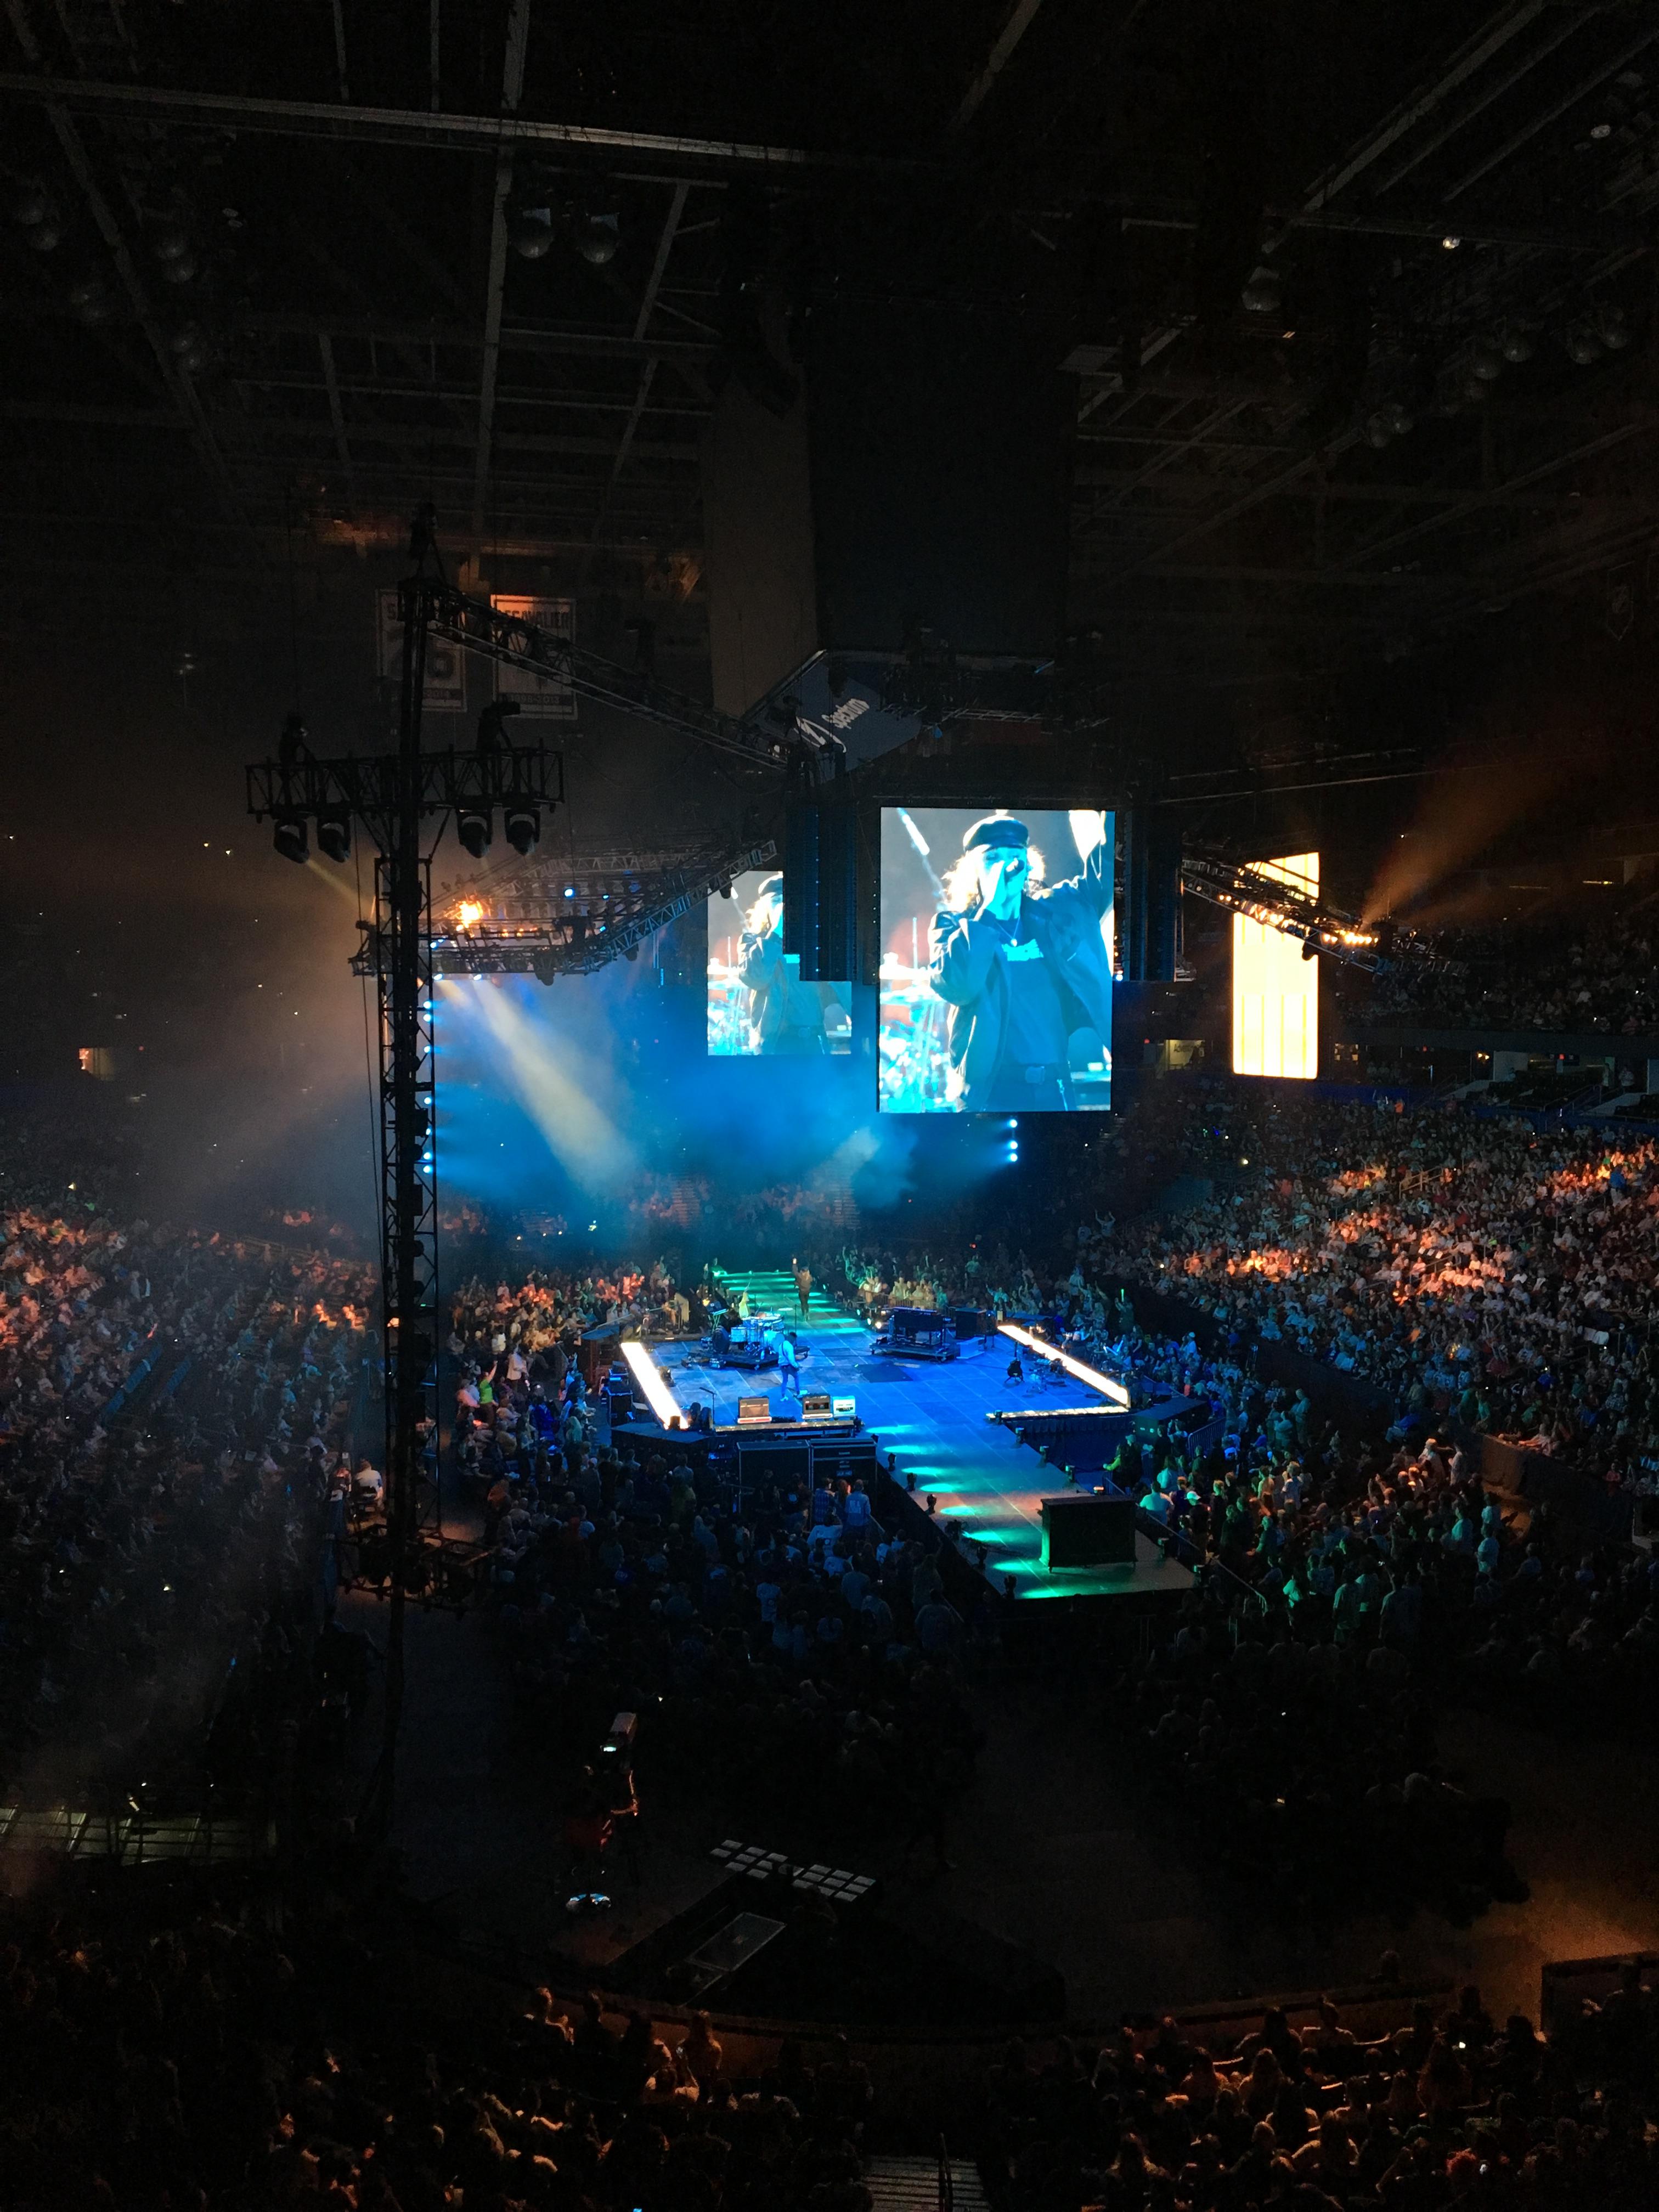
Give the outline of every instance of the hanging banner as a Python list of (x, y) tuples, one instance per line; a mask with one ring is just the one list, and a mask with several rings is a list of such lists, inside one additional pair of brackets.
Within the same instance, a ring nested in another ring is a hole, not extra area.
[[(544, 677), (511, 665), (495, 664), (496, 698), (517, 700), (522, 714), (570, 721), (576, 720), (576, 700), (568, 683)], [(491, 606), (498, 612), (533, 624), (539, 629), (567, 643), (574, 639), (574, 601), (565, 599), (491, 594)]]
[[(428, 635), (423, 701), (424, 711), (465, 713), (465, 664), (461, 649), (450, 641)], [(404, 627), (399, 617), (398, 587), (390, 586), (377, 591), (379, 662), (380, 677), (394, 684), (401, 682)]]

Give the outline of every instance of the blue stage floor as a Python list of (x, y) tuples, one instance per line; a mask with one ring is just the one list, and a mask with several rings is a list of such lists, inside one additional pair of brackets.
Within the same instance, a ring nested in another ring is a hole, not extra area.
[[(989, 1550), (988, 1572), (1013, 1579), (1019, 1599), (1183, 1592), (1192, 1577), (1177, 1562), (1161, 1560), (1155, 1543), (1140, 1535), (1135, 1565), (1046, 1572), (1042, 1565), (1040, 1500), (1066, 1489), (1063, 1475), (1017, 1442), (1012, 1427), (987, 1418), (996, 1410), (1052, 1413), (1068, 1407), (1097, 1408), (1103, 1402), (1095, 1392), (1069, 1378), (1055, 1388), (1036, 1379), (1029, 1359), (1023, 1384), (1006, 1374), (1012, 1346), (1002, 1338), (981, 1339), (950, 1362), (910, 1361), (873, 1354), (871, 1332), (815, 1294), (798, 1340), (811, 1354), (801, 1369), (804, 1389), (853, 1396), (866, 1430), (878, 1437), (883, 1455), (896, 1454), (901, 1480), (914, 1474), (917, 1496), (934, 1495), (939, 1515)], [(754, 1373), (702, 1364), (693, 1346), (665, 1346), (658, 1355), (671, 1370), (679, 1402), (713, 1403), (717, 1425), (736, 1423), (738, 1398), (768, 1392), (775, 1415), (798, 1420), (800, 1401), (778, 1389), (775, 1369)], [(781, 1274), (731, 1278), (749, 1290), (751, 1314), (776, 1310), (793, 1322), (798, 1313), (793, 1281)]]

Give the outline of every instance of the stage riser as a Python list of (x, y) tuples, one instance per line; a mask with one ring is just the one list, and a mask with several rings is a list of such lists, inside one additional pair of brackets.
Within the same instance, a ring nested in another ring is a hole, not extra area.
[(1126, 1413), (1073, 1416), (1058, 1414), (1036, 1414), (1018, 1425), (1018, 1433), (1023, 1432), (1023, 1442), (1034, 1451), (1047, 1447), (1050, 1463), (1057, 1468), (1070, 1467), (1079, 1473), (1099, 1473), (1115, 1458), (1125, 1437), (1134, 1428), (1134, 1416)]

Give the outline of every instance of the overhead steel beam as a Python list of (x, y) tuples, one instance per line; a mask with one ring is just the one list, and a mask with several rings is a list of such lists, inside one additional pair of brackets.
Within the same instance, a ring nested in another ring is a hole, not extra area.
[[(1331, 480), (1315, 483), (1304, 478), (1281, 487), (1280, 496), (1307, 501), (1323, 499), (1333, 504), (1447, 508), (1467, 498), (1475, 488), (1469, 485), (1407, 484)], [(1497, 489), (1491, 491), (1491, 505), (1527, 511), (1544, 511), (1578, 504), (1562, 494)], [(1157, 490), (1214, 495), (1218, 481), (1212, 475), (1164, 475), (1157, 479)], [(1086, 468), (1076, 471), (1073, 486), (1079, 490), (1132, 485), (1136, 478), (1115, 471)], [(1625, 506), (1653, 514), (1655, 502), (1638, 495), (1598, 493), (1583, 505)], [(1168, 519), (1168, 511), (1148, 507), (1111, 515), (1112, 523)]]
[(1214, 433), (1233, 420), (1250, 402), (1244, 400), (1230, 400), (1209, 414), (1184, 439), (1162, 448), (1137, 471), (1104, 499), (1096, 502), (1082, 525), (1087, 529), (1103, 514), (1121, 507), (1132, 493), (1160, 474), (1172, 462), (1183, 454), (1207, 443)]
[[(1281, 230), (1376, 236), (1437, 244), (1449, 228), (1443, 211), (1390, 211), (1378, 207), (1305, 209), (1270, 203), (1262, 210), (1265, 220)], [(1627, 222), (1590, 229), (1509, 223), (1473, 216), (1458, 223), (1458, 235), (1464, 245), (1600, 254), (1624, 246), (1644, 244), (1642, 234)], [(1148, 206), (1144, 201), (1122, 203), (1116, 210), (1125, 228), (1194, 233), (1200, 227), (1197, 211), (1184, 203)]]
[(1324, 446), (1312, 449), (1285, 469), (1243, 491), (1239, 496), (1206, 516), (1196, 517), (1186, 529), (1128, 561), (1104, 580), (1126, 577), (1145, 569), (1152, 561), (1159, 561), (1259, 506), (1358, 443), (1361, 434), (1358, 429), (1349, 429)]
[[(471, 553), (475, 569), (482, 544), (499, 361), (507, 251), (507, 207), (512, 187), (514, 155), (511, 145), (502, 145), (496, 156), (483, 356), (478, 405), (476, 470), (471, 515)], [(531, 0), (511, 0), (507, 27), (502, 100), (504, 119), (515, 116), (522, 94)]]
[(1380, 539), (1375, 540), (1346, 555), (1339, 565), (1348, 566), (1376, 557), (1513, 498), (1514, 495), (1568, 466), (1612, 450), (1638, 436), (1659, 430), (1659, 411), (1642, 419), (1623, 423), (1595, 438), (1577, 445), (1495, 486), (1467, 496), (1451, 506)]
[[(632, 449), (636, 431), (650, 395), (658, 365), (656, 356), (651, 356), (641, 368), (634, 404), (626, 421), (593, 527), (592, 546), (598, 548), (610, 514), (612, 496)], [(633, 331), (635, 341), (643, 342), (683, 214), (690, 188), (684, 180), (676, 185)]]
[(143, 409), (66, 402), (0, 398), (0, 419), (24, 422), (51, 422), (90, 427), (165, 429), (191, 434), (194, 427), (186, 415), (163, 409)]
[(1651, 25), (1528, 122), (1448, 189), (1442, 198), (1449, 205), (1530, 143), (1532, 139), (1613, 77), (1616, 76), (1659, 38), (1659, 25)]
[(1388, 191), (1460, 133), (1578, 31), (1606, 11), (1601, 4), (1593, 4), (1563, 10), (1563, 19), (1545, 39), (1532, 46), (1519, 62), (1494, 82), (1484, 87), (1479, 96), (1466, 105), (1442, 127), (1370, 187), (1374, 193)]
[[(485, 336), (481, 328), (434, 322), (402, 321), (389, 318), (253, 311), (231, 319), (231, 327), (252, 335), (314, 337), (322, 328), (337, 342), (356, 340), (393, 346), (453, 347), (477, 355), (482, 349)], [(714, 342), (665, 339), (636, 340), (629, 331), (545, 325), (514, 325), (503, 319), (498, 333), (501, 352), (642, 361), (653, 356), (673, 365), (702, 368), (713, 358)]]
[(1321, 210), (1425, 118), (1437, 110), (1445, 99), (1545, 12), (1550, 0), (1522, 0), (1505, 7), (1454, 57), (1450, 64), (1432, 83), (1412, 97), (1339, 166), (1317, 180), (1304, 202), (1307, 212)]
[(840, 149), (816, 149), (630, 131), (538, 120), (514, 115), (477, 116), (324, 102), (290, 101), (155, 86), (0, 72), (0, 97), (58, 104), (73, 112), (200, 127), (207, 130), (395, 145), (468, 155), (525, 148), (548, 160), (559, 156), (603, 167), (608, 175), (651, 180), (818, 173), (887, 183), (926, 173), (926, 164)]
[(1018, 0), (992, 48), (985, 65), (973, 81), (948, 128), (948, 135), (955, 136), (965, 128), (984, 102), (1039, 9), (1042, 0)]
[[(632, 411), (635, 398), (629, 392), (562, 392), (545, 386), (502, 386), (498, 382), (497, 405), (555, 414), (566, 412), (625, 415)], [(399, 383), (386, 378), (340, 374), (337, 364), (337, 380), (343, 397), (359, 396), (386, 401), (410, 401), (437, 405), (476, 397), (475, 386)], [(313, 393), (325, 388), (314, 377), (307, 374), (241, 370), (226, 380), (234, 389), (258, 392)], [(694, 402), (665, 400), (645, 409), (646, 415), (678, 422), (700, 420), (708, 411)], [(614, 452), (614, 441), (599, 437), (589, 441), (593, 451)], [(675, 447), (674, 458), (696, 459), (696, 446)], [(495, 440), (499, 445), (507, 434), (498, 430)], [(570, 450), (586, 450), (577, 443)]]
[[(467, 425), (354, 422), (349, 434), (356, 445), (405, 446), (412, 454), (422, 454), (434, 446), (472, 453), (475, 449), (475, 434)], [(615, 441), (605, 437), (496, 430), (493, 441), (496, 453), (615, 458)], [(131, 427), (174, 427), (174, 419), (160, 411), (60, 408), (46, 403), (0, 401), (0, 419), (118, 421)], [(312, 418), (272, 413), (263, 416), (228, 417), (235, 431), (314, 436), (323, 435), (323, 427)], [(326, 392), (326, 385), (307, 380), (240, 378), (234, 383), (242, 391), (313, 393)], [(640, 448), (653, 459), (678, 465), (696, 465), (700, 448), (684, 441), (650, 441)], [(336, 390), (340, 395), (371, 388), (343, 384), (336, 375)]]
[(356, 492), (352, 458), (348, 441), (331, 339), (324, 333), (319, 333), (319, 344), (328, 400), (331, 422), (337, 455), (345, 475), (349, 503), (355, 508), (356, 502)]

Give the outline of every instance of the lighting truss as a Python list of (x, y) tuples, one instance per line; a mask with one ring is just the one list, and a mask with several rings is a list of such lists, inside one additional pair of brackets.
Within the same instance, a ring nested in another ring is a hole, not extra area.
[(1327, 957), (1373, 974), (1386, 972), (1407, 960), (1424, 972), (1459, 973), (1462, 964), (1439, 954), (1431, 942), (1389, 921), (1367, 926), (1358, 918), (1295, 884), (1281, 881), (1258, 866), (1216, 855), (1188, 853), (1182, 858), (1182, 891), (1275, 929)]
[[(246, 770), (248, 811), (257, 820), (346, 813), (364, 822), (382, 849), (391, 844), (391, 824), (400, 802), (404, 765), (397, 755), (320, 759), (307, 756), (291, 762), (265, 761)], [(518, 804), (555, 807), (563, 798), (562, 756), (539, 747), (520, 747), (487, 752), (458, 750), (421, 753), (413, 772), (418, 780), (417, 803), (423, 817), (465, 806), (494, 807)]]
[[(462, 920), (463, 887), (453, 887), (435, 921), (432, 947), (433, 970), (437, 976), (530, 973), (546, 981), (557, 975), (591, 974), (633, 950), (742, 874), (777, 865), (776, 842), (764, 841), (714, 848), (652, 872), (647, 866), (630, 873), (588, 863), (540, 864), (532, 884), (523, 879), (506, 898), (486, 883), (474, 887), (470, 899), (484, 906), (476, 921)], [(374, 974), (374, 946), (367, 933), (353, 963), (358, 974)]]

